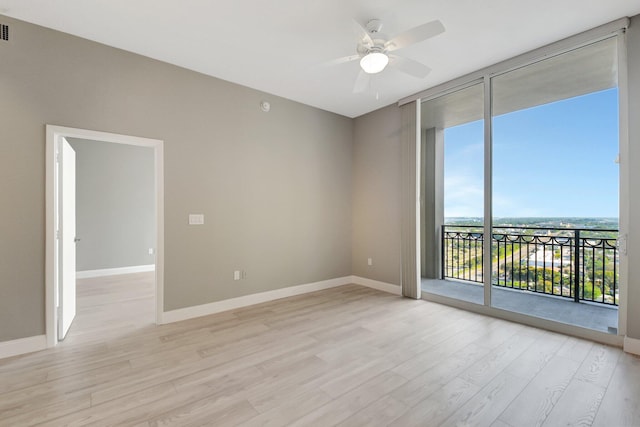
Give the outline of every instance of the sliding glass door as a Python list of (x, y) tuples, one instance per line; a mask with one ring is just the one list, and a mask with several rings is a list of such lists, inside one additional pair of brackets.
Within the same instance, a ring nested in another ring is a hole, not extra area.
[(429, 295), (459, 300), (609, 333), (617, 333), (620, 280), (620, 258), (617, 244), (619, 225), (619, 172), (618, 167), (619, 133), (617, 54), (618, 38), (614, 35), (499, 72), (488, 73), (481, 78), (421, 102), (421, 186), (422, 289)]

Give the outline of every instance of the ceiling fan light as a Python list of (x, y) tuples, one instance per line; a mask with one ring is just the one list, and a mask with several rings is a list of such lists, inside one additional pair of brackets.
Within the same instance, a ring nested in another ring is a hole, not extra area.
[(385, 54), (381, 52), (370, 52), (361, 59), (360, 64), (363, 71), (370, 74), (375, 74), (380, 72), (384, 70), (387, 65), (389, 61), (389, 57)]

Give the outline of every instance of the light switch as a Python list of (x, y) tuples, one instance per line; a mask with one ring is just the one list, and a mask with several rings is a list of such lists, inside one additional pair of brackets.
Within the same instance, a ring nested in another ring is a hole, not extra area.
[(204, 223), (204, 215), (202, 214), (189, 214), (189, 225), (203, 225)]

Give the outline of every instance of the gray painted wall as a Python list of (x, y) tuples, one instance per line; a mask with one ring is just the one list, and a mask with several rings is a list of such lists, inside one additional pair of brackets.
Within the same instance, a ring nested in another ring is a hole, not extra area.
[[(354, 161), (354, 221), (353, 266), (355, 275), (399, 284), (400, 258), (399, 236), (400, 232), (400, 211), (396, 208), (399, 204), (400, 184), (400, 109), (395, 105), (355, 118)], [(629, 213), (630, 222), (628, 247), (629, 258), (627, 336), (640, 340), (640, 223), (634, 220), (640, 217), (640, 193), (635, 183), (640, 183), (640, 161), (640, 15), (632, 19), (627, 35), (629, 71), (629, 114), (630, 148), (629, 159), (630, 169), (629, 184), (630, 190)], [(372, 268), (366, 266), (366, 259), (371, 253), (375, 254), (377, 264)]]
[[(353, 274), (359, 276), (397, 285), (400, 285), (400, 232), (401, 176), (400, 165), (401, 161), (400, 130), (401, 123), (400, 110), (397, 106), (392, 105), (355, 119), (353, 182)], [(373, 265), (367, 266), (367, 259), (372, 257)]]
[[(164, 140), (165, 218), (165, 310), (171, 310), (264, 291), (351, 275), (352, 197), (351, 187), (353, 120), (114, 48), (5, 17), (2, 22), (12, 26), (12, 43), (0, 43), (1, 66), (0, 83), (0, 237), (0, 341), (45, 334), (44, 302), (45, 224), (45, 124), (53, 124)], [(205, 226), (187, 226), (188, 213), (204, 213)], [(232, 281), (234, 269), (246, 270), (246, 280)], [(264, 99), (271, 102), (271, 113), (261, 112), (259, 102)]]
[(77, 244), (76, 270), (81, 271), (155, 264), (155, 256), (148, 253), (149, 248), (155, 248), (155, 216), (154, 151), (150, 148), (120, 144), (73, 139), (67, 139), (76, 153), (76, 236), (81, 239)]

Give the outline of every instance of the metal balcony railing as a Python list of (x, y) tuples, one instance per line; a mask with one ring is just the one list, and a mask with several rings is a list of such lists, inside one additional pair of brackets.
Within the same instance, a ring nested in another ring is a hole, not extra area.
[[(492, 230), (491, 245), (491, 284), (496, 286), (570, 298), (577, 302), (586, 301), (612, 305), (618, 305), (619, 260), (617, 242), (618, 230), (608, 229), (592, 229), (495, 226)], [(442, 277), (483, 283), (483, 258), (484, 236), (482, 226), (443, 225), (441, 231)]]

